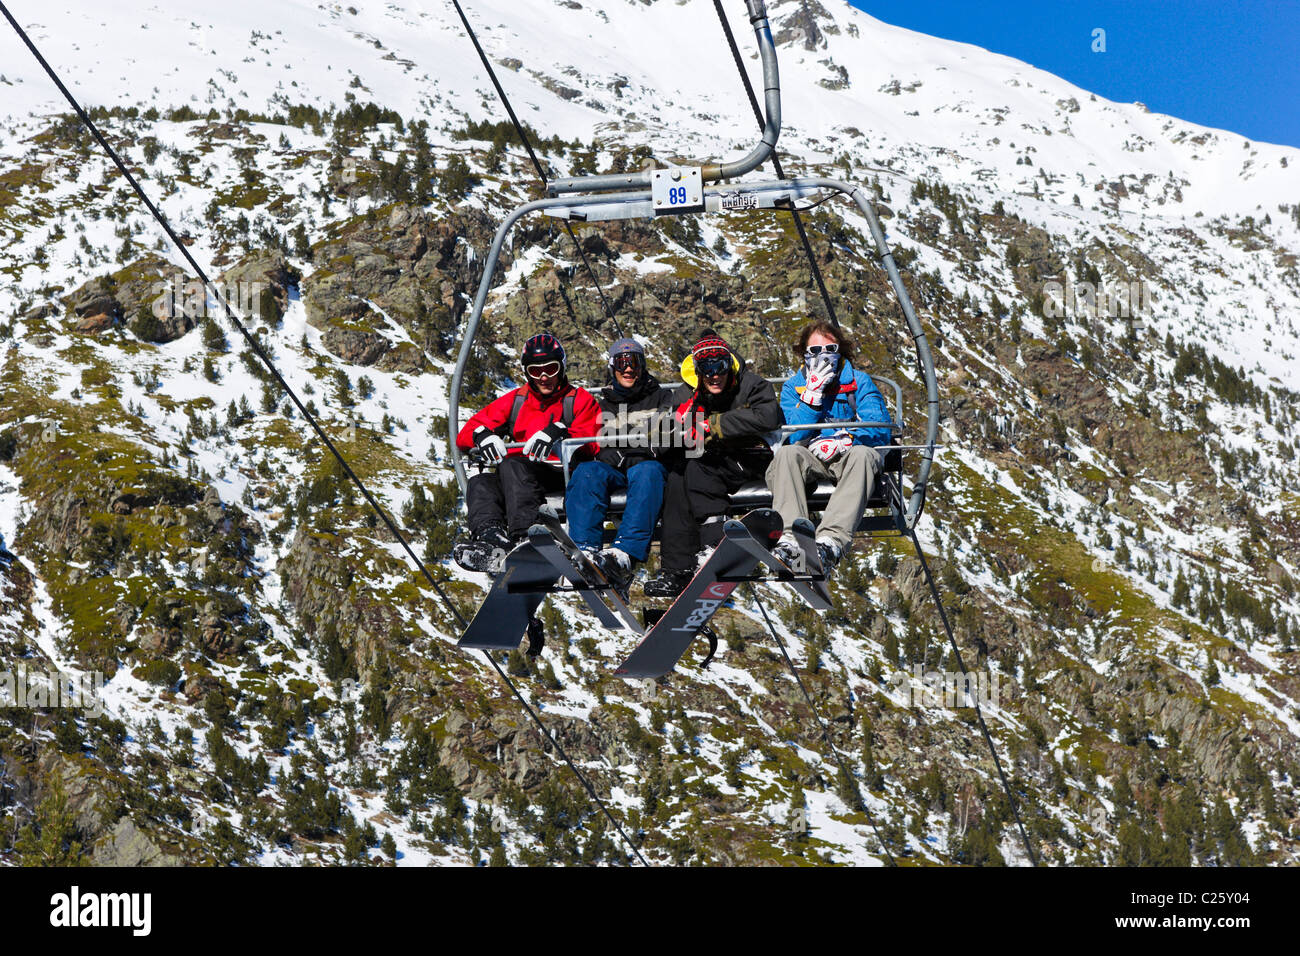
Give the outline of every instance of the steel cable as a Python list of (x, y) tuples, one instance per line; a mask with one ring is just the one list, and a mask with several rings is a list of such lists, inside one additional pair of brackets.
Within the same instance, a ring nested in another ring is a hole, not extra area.
[[(759, 126), (762, 131), (765, 127), (764, 116), (755, 94), (751, 81), (745, 68), (735, 39), (720, 0), (713, 0), (715, 8)], [(807, 233), (798, 209), (791, 206), (789, 210), (792, 216), (829, 318), (832, 325), (838, 328), (839, 324), (832, 302), (813, 252)], [(786, 178), (778, 156), (773, 149), (771, 157), (778, 180)]]
[(809, 707), (820, 725), (823, 740), (830, 749), (839, 767), (842, 779), (850, 785), (856, 805), (852, 809), (861, 809), (867, 816), (873, 831), (891, 865), (898, 866), (858, 788), (856, 779), (847, 766), (838, 750), (830, 738), (828, 729), (800, 676), (784, 644), (777, 633), (763, 605), (759, 599), (756, 588), (750, 583), (750, 593), (759, 609), (769, 632), (777, 644)]
[[(6, 5), (0, 0), (0, 10), (68, 102), (100, 146), (109, 156), (197, 276), (220, 303), (226, 316), (273, 376), (373, 510), (400, 544), (410, 559), (463, 627), (469, 624), (416, 554), (393, 520), (358, 476), (328, 436), (316, 418), (306, 407), (278, 370), (256, 337), (252, 335), (231, 308), (222, 291), (211, 283), (205, 272), (178, 237), (167, 220), (144, 191), (130, 171), (10, 12)], [(589, 782), (541, 721), (510, 678), (488, 652), (484, 650), (484, 657), (511, 690), (547, 740), (557, 751), (640, 862), (648, 865)]]
[[(487, 71), (496, 91), (506, 110), (519, 138), (524, 146), (542, 182), (544, 193), (548, 182), (548, 178), (541, 163), (528, 140), (524, 130), (489, 60), (467, 18), (459, 0), (451, 0), (468, 35), (476, 50), (484, 67)], [(592, 279), (606, 314), (613, 325), (619, 337), (624, 337), (623, 329), (615, 316), (591, 264), (576, 237), (571, 224), (566, 219), (564, 226), (578, 254)]]

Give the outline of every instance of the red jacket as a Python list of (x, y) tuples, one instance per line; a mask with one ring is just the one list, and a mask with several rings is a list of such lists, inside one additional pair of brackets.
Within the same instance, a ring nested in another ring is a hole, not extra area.
[[(601, 412), (597, 401), (589, 392), (566, 381), (555, 393), (546, 397), (545, 404), (533, 390), (526, 385), (505, 393), (470, 418), (460, 431), (456, 439), (457, 447), (464, 450), (474, 447), (473, 433), (481, 426), (499, 434), (509, 443), (523, 442), (539, 430), (562, 416), (563, 400), (569, 393), (574, 395), (574, 415), (569, 427), (569, 437), (585, 437), (597, 435), (601, 427)], [(525, 398), (511, 433), (505, 427), (518, 392), (524, 392)], [(582, 448), (593, 455), (600, 449), (594, 444)], [(508, 455), (519, 455), (520, 449), (508, 451)]]

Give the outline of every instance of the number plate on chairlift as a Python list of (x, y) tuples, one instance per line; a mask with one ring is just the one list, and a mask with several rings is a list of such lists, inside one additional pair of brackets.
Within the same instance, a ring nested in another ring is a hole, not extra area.
[(754, 209), (759, 208), (759, 197), (752, 193), (742, 193), (737, 191), (721, 193), (719, 197), (720, 203), (720, 209), (724, 211)]
[(702, 175), (699, 167), (674, 167), (652, 170), (652, 198), (655, 215), (700, 211), (704, 209)]

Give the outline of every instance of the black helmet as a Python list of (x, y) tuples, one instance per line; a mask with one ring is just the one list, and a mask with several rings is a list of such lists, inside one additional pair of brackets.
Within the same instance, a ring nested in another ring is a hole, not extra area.
[(558, 361), (563, 372), (567, 363), (564, 349), (558, 338), (547, 332), (541, 332), (530, 337), (526, 342), (521, 354), (521, 364), (526, 367), (532, 365)]

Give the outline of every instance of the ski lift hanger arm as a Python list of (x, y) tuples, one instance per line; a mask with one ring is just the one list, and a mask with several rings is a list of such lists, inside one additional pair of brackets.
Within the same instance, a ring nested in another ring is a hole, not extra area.
[[(749, 19), (754, 29), (762, 62), (766, 111), (765, 124), (759, 143), (742, 159), (728, 163), (708, 163), (699, 168), (704, 182), (709, 183), (738, 177), (756, 168), (771, 155), (779, 136), (781, 124), (781, 108), (779, 74), (775, 49), (764, 0), (746, 0)], [(629, 173), (605, 174), (557, 179), (549, 184), (548, 191), (555, 196), (567, 193), (616, 190), (643, 189), (651, 185), (653, 169)]]

